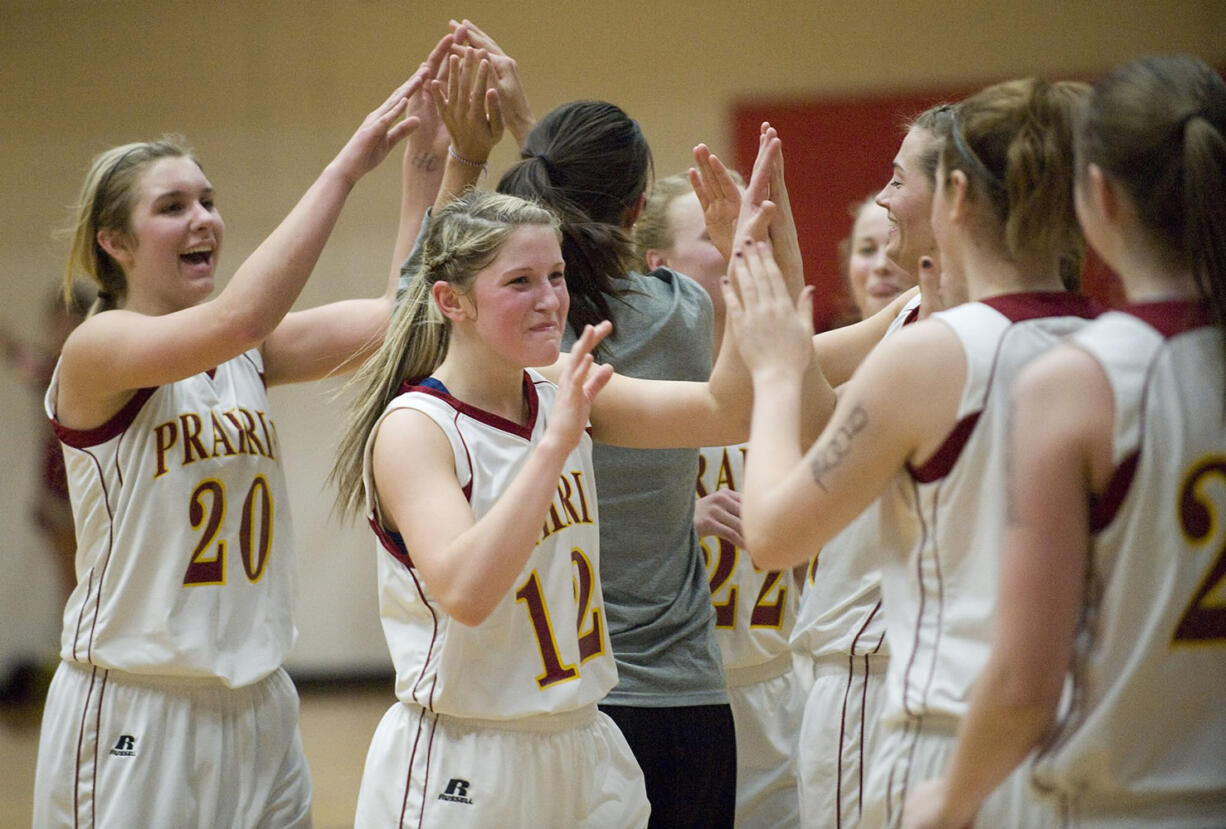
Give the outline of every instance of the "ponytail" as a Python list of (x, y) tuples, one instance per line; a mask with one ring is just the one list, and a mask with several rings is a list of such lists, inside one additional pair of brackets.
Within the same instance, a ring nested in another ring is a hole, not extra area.
[(1210, 305), (1215, 323), (1223, 333), (1223, 343), (1226, 348), (1226, 140), (1219, 126), (1215, 126), (1208, 118), (1197, 113), (1183, 122), (1183, 212), (1186, 217), (1183, 233), (1183, 248), (1198, 289)]
[(987, 88), (958, 104), (940, 157), (947, 175), (956, 168), (965, 174), (976, 199), (987, 206), (999, 227), (1004, 250), (1013, 261), (1025, 256), (1052, 254), (1067, 285), (1073, 273), (1079, 273), (1084, 256), (1085, 242), (1076, 218), (1072, 195), (1075, 166), (1073, 144), (1074, 124), (1091, 91), (1087, 84), (1071, 82), (1048, 83), (1034, 78), (1004, 82)]
[(609, 301), (619, 293), (613, 281), (636, 266), (634, 245), (626, 227), (628, 217), (646, 189), (652, 166), (650, 150), (638, 124), (614, 104), (597, 101), (576, 101), (559, 106), (542, 118), (524, 140), (521, 161), (507, 171), (499, 182), (497, 191), (541, 202), (560, 217), (567, 284), (571, 300), (567, 321), (576, 333), (611, 316)]

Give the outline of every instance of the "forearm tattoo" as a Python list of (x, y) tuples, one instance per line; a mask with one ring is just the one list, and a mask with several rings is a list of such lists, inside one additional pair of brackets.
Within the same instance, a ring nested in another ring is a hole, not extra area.
[(853, 438), (866, 427), (868, 420), (867, 411), (858, 403), (848, 415), (846, 419), (839, 427), (829, 441), (815, 451), (810, 463), (810, 470), (814, 482), (826, 492), (827, 488), (823, 478), (826, 474), (840, 465), (851, 450)]
[(411, 159), (411, 163), (416, 167), (426, 172), (432, 172), (439, 168), (440, 164), (440, 160), (438, 156), (429, 152), (423, 152), (418, 154)]

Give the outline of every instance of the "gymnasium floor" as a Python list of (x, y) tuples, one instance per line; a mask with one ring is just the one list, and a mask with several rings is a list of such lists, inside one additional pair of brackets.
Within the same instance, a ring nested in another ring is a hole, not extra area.
[[(300, 687), (301, 705), (300, 727), (313, 778), (315, 829), (340, 829), (351, 826), (366, 750), (377, 723), (394, 699), (392, 692), (392, 678), (383, 680), (346, 684), (307, 683)], [(33, 782), (40, 715), (37, 705), (20, 708), (0, 708), (0, 827), (29, 827), (31, 818)]]

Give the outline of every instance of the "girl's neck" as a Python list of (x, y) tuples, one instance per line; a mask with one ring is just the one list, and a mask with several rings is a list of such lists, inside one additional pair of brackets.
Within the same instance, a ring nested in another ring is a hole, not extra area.
[(1015, 262), (1006, 260), (998, 255), (971, 255), (966, 258), (963, 271), (966, 276), (968, 298), (974, 302), (1000, 295), (1027, 292), (1052, 292), (1066, 290), (1061, 277), (1059, 260), (1054, 257), (1032, 257)]
[(1135, 240), (1131, 239), (1122, 246), (1122, 252), (1114, 257), (1114, 263), (1108, 260), (1120, 278), (1130, 303), (1178, 299), (1195, 299), (1201, 296), (1191, 271), (1188, 267), (1173, 268), (1167, 259), (1157, 255), (1149, 248)]
[(470, 405), (522, 425), (527, 421), (527, 405), (523, 392), (523, 367), (489, 360), (488, 355), (475, 355), (453, 340), (443, 361), (432, 375), (445, 385), (452, 396)]

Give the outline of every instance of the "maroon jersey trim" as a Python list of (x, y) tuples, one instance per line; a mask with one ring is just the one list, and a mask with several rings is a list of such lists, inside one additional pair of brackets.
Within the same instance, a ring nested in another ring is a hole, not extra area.
[(1149, 325), (1166, 338), (1191, 330), (1213, 324), (1211, 311), (1208, 304), (1199, 300), (1171, 300), (1128, 305), (1120, 310), (1137, 318)]
[(1090, 534), (1098, 533), (1111, 524), (1119, 510), (1129, 491), (1134, 477), (1139, 458), (1139, 451), (1131, 454), (1116, 467), (1102, 495), (1091, 495), (1089, 502), (1090, 512)]
[(539, 408), (539, 400), (535, 385), (524, 371), (522, 384), (524, 396), (528, 404), (527, 424), (521, 425), (495, 414), (471, 405), (455, 398), (448, 393), (428, 386), (417, 385), (407, 380), (399, 389), (399, 393), (417, 392), (429, 395), (445, 402), (457, 411), (482, 423), (530, 441)]
[(1014, 323), (1035, 319), (1053, 317), (1074, 316), (1086, 319), (1094, 319), (1102, 312), (1103, 308), (1089, 298), (1076, 293), (1064, 291), (1029, 292), (1000, 295), (981, 300), (982, 303), (996, 310)]
[(62, 425), (54, 418), (50, 419), (59, 441), (66, 445), (80, 449), (102, 444), (123, 433), (132, 423), (146, 402), (159, 387), (149, 387), (138, 390), (122, 409), (101, 425), (92, 429), (84, 430), (71, 429)]
[(406, 549), (400, 534), (387, 529), (371, 514), (368, 518), (368, 523), (380, 542), (381, 546), (402, 564), (410, 568), (414, 566), (411, 558)]
[(921, 483), (931, 483), (946, 476), (958, 459), (965, 445), (969, 441), (982, 411), (968, 415), (960, 420), (934, 454), (923, 464), (917, 467), (907, 463), (908, 471), (915, 480)]

